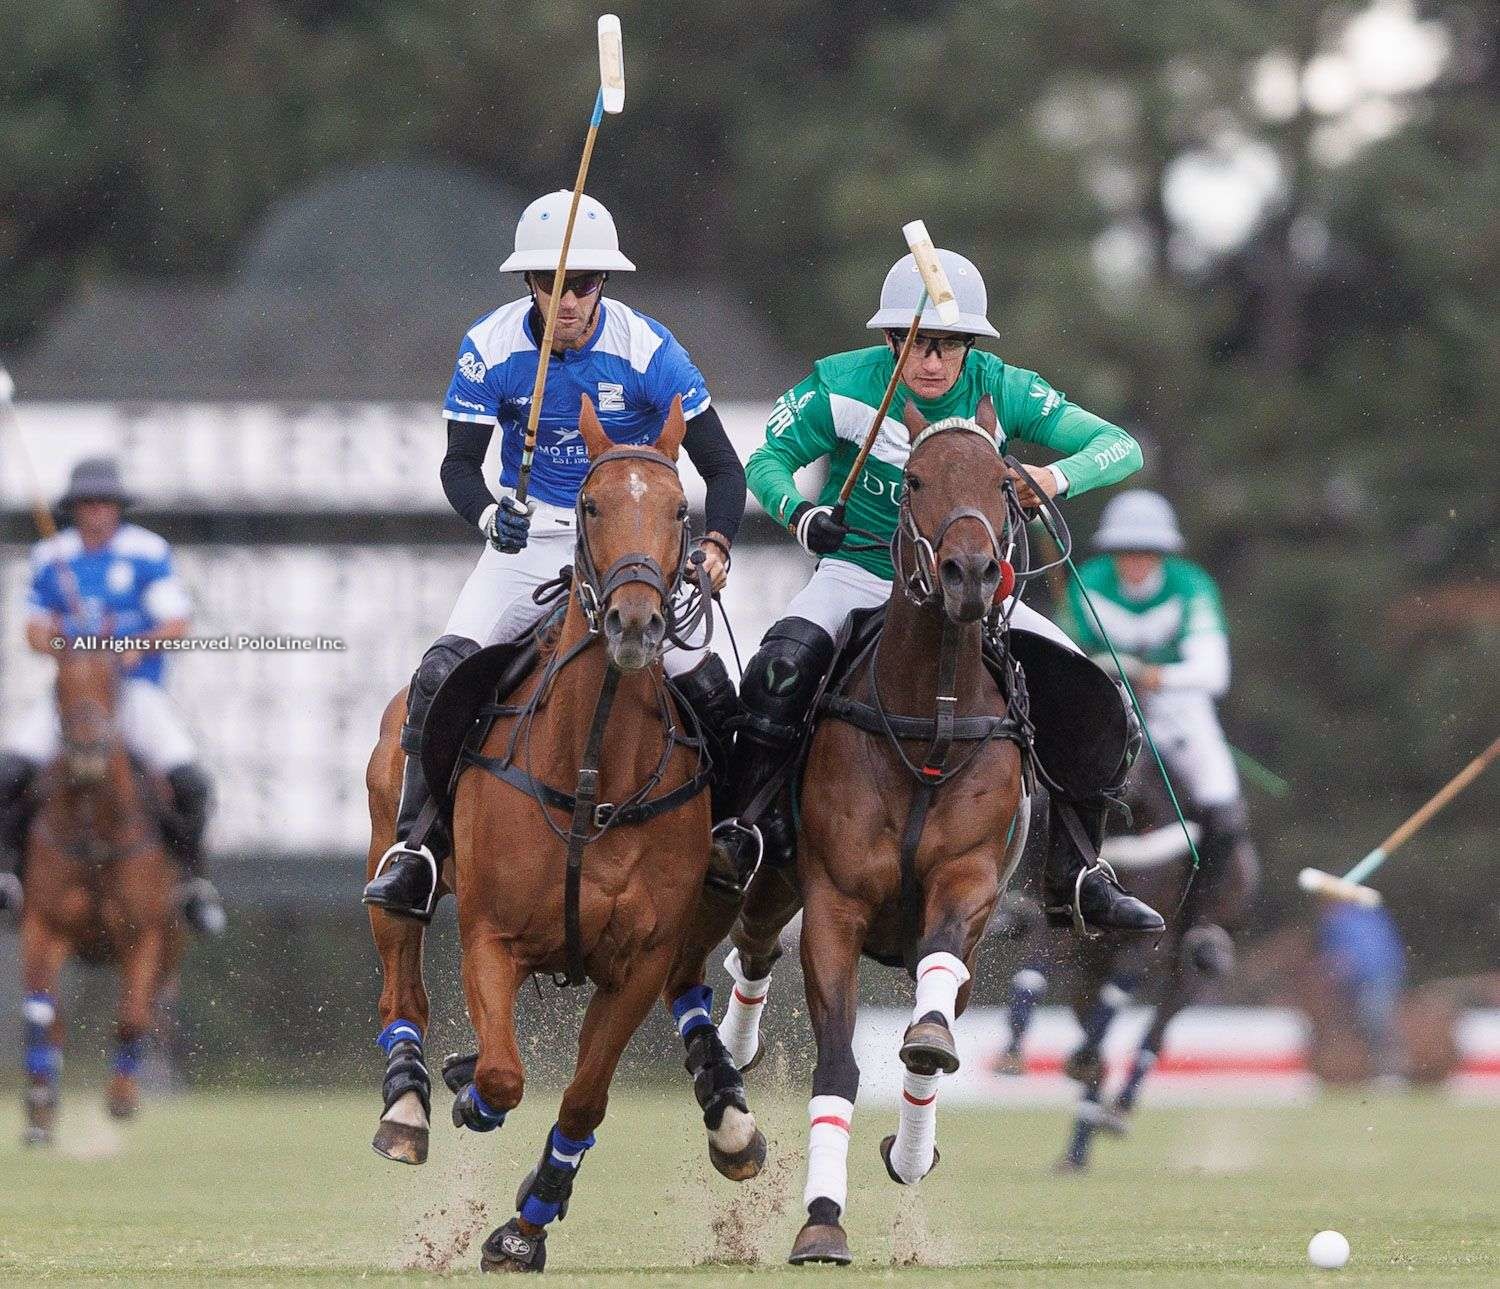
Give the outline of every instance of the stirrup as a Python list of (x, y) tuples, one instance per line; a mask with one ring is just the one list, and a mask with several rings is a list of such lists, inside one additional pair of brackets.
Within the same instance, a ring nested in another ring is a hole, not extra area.
[(1103, 932), (1091, 929), (1083, 917), (1081, 910), (1081, 892), (1083, 883), (1089, 876), (1102, 871), (1117, 888), (1123, 889), (1112, 865), (1100, 856), (1092, 864), (1083, 866), (1076, 875), (1070, 912), (1072, 919), (1074, 932), (1082, 938), (1092, 940), (1102, 938)]
[[(736, 864), (734, 879), (741, 894), (745, 891), (761, 865), (765, 850), (764, 838), (758, 825), (745, 823), (737, 816), (718, 821), (711, 829), (711, 844), (721, 843), (732, 837), (747, 837), (752, 839), (754, 844), (754, 859), (742, 876), (740, 866)], [(738, 857), (739, 852), (736, 846), (731, 852)], [(706, 880), (712, 880), (711, 872)]]
[[(371, 878), (366, 884), (366, 894), (370, 885), (381, 876), (387, 865), (400, 856), (410, 856), (424, 860), (429, 867), (431, 879), (429, 893), (425, 905), (418, 916), (430, 920), (438, 896), (439, 878), (439, 865), (430, 849), (425, 844), (413, 845), (397, 840), (381, 857)], [(362, 903), (370, 904), (367, 894), (362, 899)]]

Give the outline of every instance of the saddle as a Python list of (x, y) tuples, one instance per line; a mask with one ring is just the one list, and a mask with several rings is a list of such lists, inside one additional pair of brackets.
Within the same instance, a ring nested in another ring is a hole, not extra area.
[[(1012, 705), (1028, 713), (1022, 727), (1022, 745), (1035, 763), (1045, 784), (1054, 785), (1068, 798), (1086, 799), (1117, 782), (1129, 745), (1129, 727), (1116, 683), (1091, 659), (1037, 633), (1013, 627), (1008, 633), (1009, 650), (1018, 670), (1014, 679), (1007, 676), (1008, 662), (992, 639), (985, 637), (984, 661), (1003, 692), (1012, 693)], [(837, 653), (826, 684), (816, 702), (821, 713), (838, 708), (837, 699), (858, 661), (869, 651), (883, 626), (886, 606), (852, 612), (836, 639)]]
[(562, 620), (565, 606), (543, 614), (517, 639), (484, 647), (458, 664), (443, 682), (432, 700), (422, 731), (422, 768), (427, 782), (444, 815), (451, 811), (451, 792), (465, 746), (479, 747), (488, 733), (495, 716), (483, 710), (505, 701), (537, 668), (545, 635)]

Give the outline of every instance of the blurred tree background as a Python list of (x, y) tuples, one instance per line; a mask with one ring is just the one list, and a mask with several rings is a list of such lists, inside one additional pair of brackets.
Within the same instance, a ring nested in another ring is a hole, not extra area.
[[(589, 186), (612, 204), (638, 263), (728, 275), (791, 350), (806, 357), (856, 345), (905, 220), (916, 216), (985, 269), (1004, 357), (1048, 374), (1081, 403), (1134, 429), (1147, 445), (1147, 479), (1178, 502), (1196, 551), (1223, 582), (1234, 632), (1238, 682), (1225, 714), (1232, 737), (1294, 783), (1287, 801), (1254, 800), (1273, 875), (1268, 912), (1291, 906), (1287, 876), (1304, 862), (1339, 869), (1355, 859), (1494, 736), (1500, 704), (1500, 500), (1495, 417), (1500, 391), (1500, 9), (1490, 0), (1054, 0), (838, 0), (704, 5), (618, 0), (626, 31), (629, 107), (608, 123)], [(200, 279), (222, 273), (272, 203), (333, 166), (419, 157), (468, 167), (528, 194), (570, 183), (594, 82), (593, 5), (570, 0), (195, 0), (49, 0), (0, 6), (0, 346), (24, 346), (76, 292), (108, 279)], [(1429, 968), (1466, 969), (1494, 959), (1497, 778), (1492, 774), (1410, 847), (1383, 883)], [(1072, 509), (1081, 534), (1098, 512), (1092, 497)], [(510, 229), (473, 253), (499, 260)], [(692, 317), (667, 319), (692, 345)]]

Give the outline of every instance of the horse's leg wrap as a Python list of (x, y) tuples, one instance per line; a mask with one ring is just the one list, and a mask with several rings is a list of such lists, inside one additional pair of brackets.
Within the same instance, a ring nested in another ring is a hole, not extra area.
[[(852, 1101), (842, 1097), (824, 1095), (811, 1098), (809, 1105), (808, 1167), (804, 1198), (811, 1219), (826, 1223), (837, 1223), (847, 1201), (847, 1159), (854, 1106)], [(820, 1200), (828, 1201), (834, 1207), (831, 1217), (814, 1213), (813, 1206)]]
[(112, 1065), (113, 1073), (125, 1078), (135, 1078), (145, 1054), (146, 1044), (145, 1036), (138, 1035), (127, 1039), (118, 1039)]
[(585, 1153), (596, 1143), (593, 1134), (580, 1141), (567, 1138), (555, 1124), (550, 1131), (539, 1163), (522, 1183), (517, 1195), (517, 1206), (520, 1218), (536, 1226), (543, 1227), (554, 1220), (565, 1218), (575, 1179)]
[(724, 965), (734, 982), (724, 1016), (719, 1024), (718, 1033), (735, 1065), (744, 1073), (759, 1061), (761, 1055), (760, 1026), (770, 985), (769, 974), (754, 980), (746, 976), (739, 950), (735, 947), (725, 958)]
[(57, 1015), (56, 1002), (52, 995), (44, 992), (34, 992), (26, 994), (22, 1007), (24, 1026), (25, 1068), (29, 1079), (35, 1084), (55, 1085), (60, 1076), (63, 1058), (61, 1048), (52, 1041), (51, 1030)]
[(744, 1114), (749, 1114), (742, 1075), (713, 1025), (696, 1027), (686, 1039), (687, 1051), (684, 1065), (693, 1080), (695, 1098), (703, 1112), (704, 1125), (712, 1132), (719, 1130), (727, 1110), (732, 1107)]
[(904, 1074), (898, 1130), (888, 1144), (882, 1142), (882, 1153), (889, 1175), (900, 1184), (913, 1184), (927, 1175), (938, 1162), (936, 1143), (936, 1098), (941, 1074), (922, 1075), (907, 1069)]
[(430, 1117), (431, 1089), (430, 1077), (425, 1062), (421, 1032), (412, 1022), (397, 1019), (383, 1029), (377, 1040), (387, 1059), (382, 1091), (384, 1106), (387, 1111), (407, 1092), (416, 1092), (425, 1114)]
[(506, 1118), (506, 1111), (491, 1107), (484, 1101), (475, 1084), (471, 1082), (464, 1085), (456, 1096), (452, 1106), (451, 1115), (454, 1126), (478, 1132), (488, 1132), (502, 1126)]

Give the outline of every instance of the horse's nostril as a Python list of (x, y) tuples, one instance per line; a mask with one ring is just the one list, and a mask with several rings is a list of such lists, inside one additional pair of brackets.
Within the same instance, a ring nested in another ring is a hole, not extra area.
[(990, 558), (985, 562), (982, 572), (982, 581), (987, 582), (998, 582), (1001, 574), (1000, 565), (994, 558)]
[(945, 585), (957, 589), (961, 587), (964, 579), (963, 571), (958, 561), (953, 558), (947, 558), (941, 562), (939, 571), (941, 579)]
[(612, 636), (618, 635), (622, 629), (622, 619), (618, 607), (611, 607), (606, 613), (603, 620), (605, 631)]

